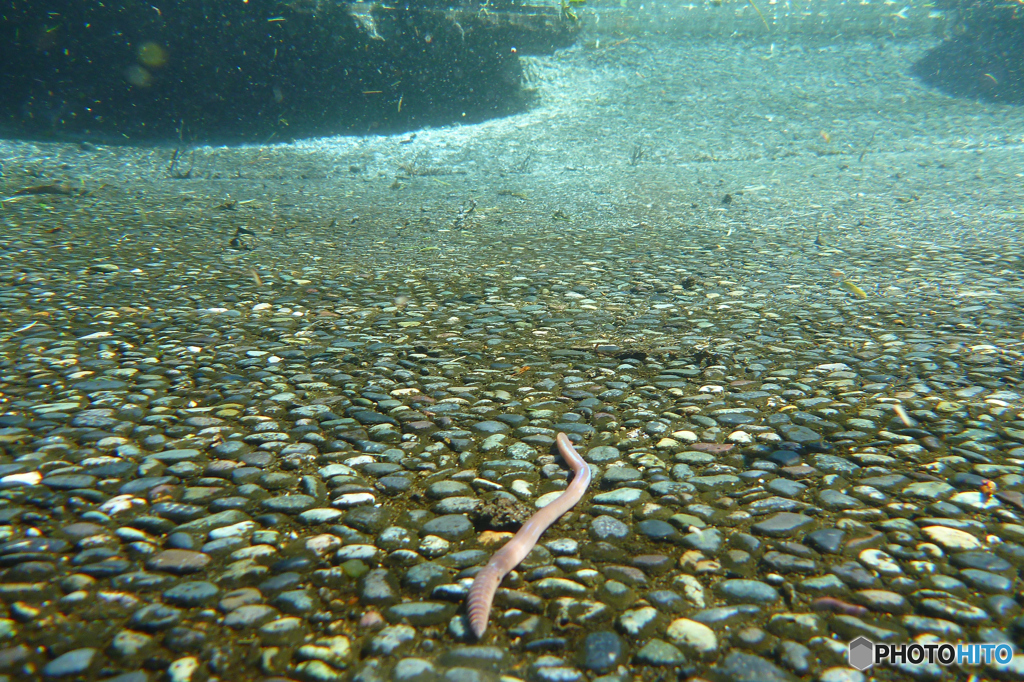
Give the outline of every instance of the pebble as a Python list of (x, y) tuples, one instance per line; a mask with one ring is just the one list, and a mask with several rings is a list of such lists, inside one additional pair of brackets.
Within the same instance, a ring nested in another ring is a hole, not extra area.
[(497, 672), (501, 670), (508, 658), (508, 652), (502, 648), (494, 646), (478, 646), (470, 646), (454, 647), (442, 654), (439, 660), (442, 664), (451, 667), (464, 667)]
[(97, 653), (95, 648), (80, 648), (63, 654), (43, 665), (42, 672), (43, 678), (72, 678), (84, 675), (92, 665)]
[(772, 586), (760, 581), (741, 579), (731, 579), (720, 582), (715, 585), (715, 591), (726, 600), (733, 603), (774, 603), (780, 599), (778, 591)]
[(790, 537), (798, 531), (805, 529), (814, 522), (812, 518), (802, 514), (787, 512), (780, 512), (765, 520), (755, 523), (751, 527), (756, 534), (772, 537)]
[(122, 630), (114, 636), (108, 650), (109, 653), (116, 658), (126, 660), (138, 658), (148, 651), (154, 644), (154, 638), (148, 635), (128, 630)]
[(785, 612), (773, 614), (767, 622), (767, 630), (777, 636), (803, 643), (807, 642), (816, 637), (824, 636), (826, 632), (825, 624), (818, 615), (810, 613), (794, 613)]
[(636, 652), (634, 659), (634, 664), (660, 667), (685, 665), (687, 661), (685, 657), (679, 649), (671, 644), (660, 639), (652, 639)]
[(183, 612), (179, 609), (161, 604), (150, 604), (133, 613), (129, 621), (131, 627), (145, 631), (154, 632), (166, 629), (179, 622), (183, 616)]
[(307, 628), (304, 621), (296, 617), (285, 617), (269, 621), (261, 626), (258, 631), (259, 640), (265, 645), (276, 646), (296, 646), (303, 640), (307, 633)]
[(922, 533), (931, 540), (947, 551), (968, 551), (981, 549), (983, 545), (979, 540), (969, 533), (959, 529), (942, 526), (929, 526), (921, 529)]
[(589, 527), (590, 536), (593, 540), (605, 542), (614, 542), (623, 540), (630, 536), (631, 532), (630, 528), (620, 520), (608, 515), (602, 515), (593, 519)]
[(717, 682), (795, 682), (796, 678), (786, 671), (760, 656), (737, 651), (733, 651), (727, 655), (717, 664), (708, 671), (711, 679)]
[(167, 572), (180, 575), (193, 573), (201, 571), (209, 564), (211, 557), (203, 553), (177, 549), (169, 549), (155, 555), (146, 561), (146, 568), (150, 570)]
[(428, 602), (412, 602), (404, 604), (396, 604), (385, 609), (384, 613), (390, 622), (407, 622), (414, 626), (426, 626), (440, 623), (448, 619), (456, 609), (456, 605), (442, 602)]
[(662, 619), (660, 612), (656, 609), (648, 606), (625, 611), (618, 618), (616, 623), (618, 630), (628, 637), (639, 639), (652, 634)]
[(624, 653), (624, 647), (618, 635), (609, 631), (599, 631), (591, 633), (584, 639), (581, 658), (581, 666), (598, 674), (605, 673), (615, 669), (622, 660)]
[(173, 682), (191, 682), (200, 666), (200, 661), (195, 657), (189, 657), (179, 658), (171, 663), (167, 670), (169, 680)]
[(867, 679), (862, 672), (851, 668), (833, 667), (822, 671), (818, 678), (818, 682), (863, 682)]
[(679, 618), (670, 623), (666, 633), (670, 642), (678, 647), (687, 655), (697, 658), (711, 658), (718, 650), (718, 640), (713, 630), (706, 625), (686, 618)]
[(804, 543), (820, 552), (824, 554), (839, 554), (845, 535), (844, 531), (834, 528), (824, 528), (819, 530), (808, 533), (804, 538)]
[(236, 608), (226, 615), (223, 622), (225, 626), (238, 630), (251, 629), (259, 626), (269, 621), (275, 617), (277, 612), (274, 608), (264, 605), (255, 604), (251, 605), (247, 605)]
[(416, 638), (416, 631), (412, 626), (400, 625), (387, 626), (369, 640), (368, 649), (372, 655), (391, 655), (409, 650)]
[(173, 605), (185, 607), (195, 607), (202, 606), (212, 603), (220, 592), (219, 588), (212, 583), (204, 581), (181, 583), (164, 591), (163, 596), (164, 600)]
[(420, 658), (403, 658), (396, 663), (392, 673), (392, 679), (395, 682), (431, 682), (437, 678), (438, 672), (435, 666), (428, 660)]

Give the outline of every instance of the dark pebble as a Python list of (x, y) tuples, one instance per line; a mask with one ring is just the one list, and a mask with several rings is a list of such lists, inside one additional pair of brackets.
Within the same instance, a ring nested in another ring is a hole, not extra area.
[(839, 529), (831, 528), (825, 528), (807, 534), (804, 538), (804, 543), (822, 553), (829, 554), (838, 554), (841, 548), (845, 533)]
[(769, 518), (753, 525), (752, 529), (755, 533), (771, 537), (783, 537), (792, 535), (814, 523), (814, 519), (806, 515), (787, 512), (780, 512)]
[(459, 514), (451, 514), (432, 519), (423, 525), (422, 530), (422, 535), (436, 535), (450, 541), (456, 541), (464, 539), (470, 536), (473, 532), (473, 528), (472, 524), (466, 516)]
[(709, 670), (708, 674), (713, 682), (796, 682), (796, 678), (791, 674), (783, 670), (771, 662), (757, 655), (735, 651), (730, 653), (720, 662)]
[(82, 648), (65, 653), (49, 662), (43, 667), (42, 672), (44, 678), (60, 678), (83, 676), (92, 664), (97, 652), (95, 648)]
[(439, 661), (442, 665), (453, 667), (463, 667), (496, 672), (502, 671), (508, 660), (508, 652), (505, 648), (494, 646), (458, 646), (450, 649), (441, 654)]
[(162, 604), (151, 604), (140, 609), (133, 614), (129, 620), (129, 625), (133, 628), (149, 632), (158, 631), (171, 627), (181, 620), (183, 615), (182, 611), (176, 608)]
[(593, 519), (589, 526), (590, 537), (596, 541), (607, 542), (613, 542), (622, 540), (628, 537), (631, 533), (631, 529), (623, 522), (611, 516), (606, 515), (602, 515)]
[(203, 581), (186, 582), (164, 591), (163, 597), (168, 603), (188, 608), (202, 606), (212, 603), (216, 598), (220, 591), (218, 587), (212, 583)]
[(624, 652), (622, 642), (616, 633), (609, 631), (599, 631), (588, 634), (583, 643), (582, 659), (581, 664), (584, 668), (599, 673), (607, 672), (617, 667), (622, 658)]
[(410, 602), (393, 605), (386, 609), (385, 614), (390, 622), (407, 622), (414, 626), (425, 626), (434, 625), (444, 622), (453, 615), (457, 608), (455, 603), (423, 601), (421, 602)]

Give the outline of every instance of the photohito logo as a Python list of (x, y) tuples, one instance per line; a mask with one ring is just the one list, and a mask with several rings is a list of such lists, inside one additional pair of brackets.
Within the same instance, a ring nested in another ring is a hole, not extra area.
[(874, 665), (874, 643), (864, 637), (859, 637), (849, 643), (848, 654), (848, 661), (851, 667), (861, 671), (865, 670)]
[(981, 665), (990, 664), (1007, 665), (1013, 660), (1012, 647), (1008, 644), (970, 643), (940, 643), (877, 644), (864, 637), (858, 637), (848, 644), (848, 661), (850, 666), (858, 670), (863, 671), (873, 666), (885, 663), (896, 664), (906, 664), (937, 663), (944, 666), (954, 664)]

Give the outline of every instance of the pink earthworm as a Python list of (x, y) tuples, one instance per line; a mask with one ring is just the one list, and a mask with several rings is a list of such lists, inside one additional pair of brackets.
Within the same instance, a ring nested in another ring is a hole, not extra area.
[(591, 481), (591, 470), (564, 433), (560, 433), (555, 437), (559, 452), (574, 472), (574, 478), (564, 492), (529, 518), (512, 539), (493, 555), (488, 563), (478, 572), (468, 593), (466, 602), (470, 627), (479, 640), (487, 628), (491, 607), (496, 591), (504, 577), (521, 562), (536, 545), (543, 532), (582, 499)]
[(869, 613), (868, 609), (860, 605), (853, 604), (831, 597), (823, 597), (814, 600), (811, 604), (811, 608), (816, 611), (824, 611), (856, 616), (862, 616)]

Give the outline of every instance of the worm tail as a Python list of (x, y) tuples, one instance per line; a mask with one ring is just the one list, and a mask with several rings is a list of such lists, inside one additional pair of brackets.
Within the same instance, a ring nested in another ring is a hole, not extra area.
[(490, 611), (495, 593), (506, 572), (502, 572), (501, 568), (492, 560), (477, 574), (467, 596), (467, 608), (469, 623), (477, 639), (481, 638), (487, 627)]

